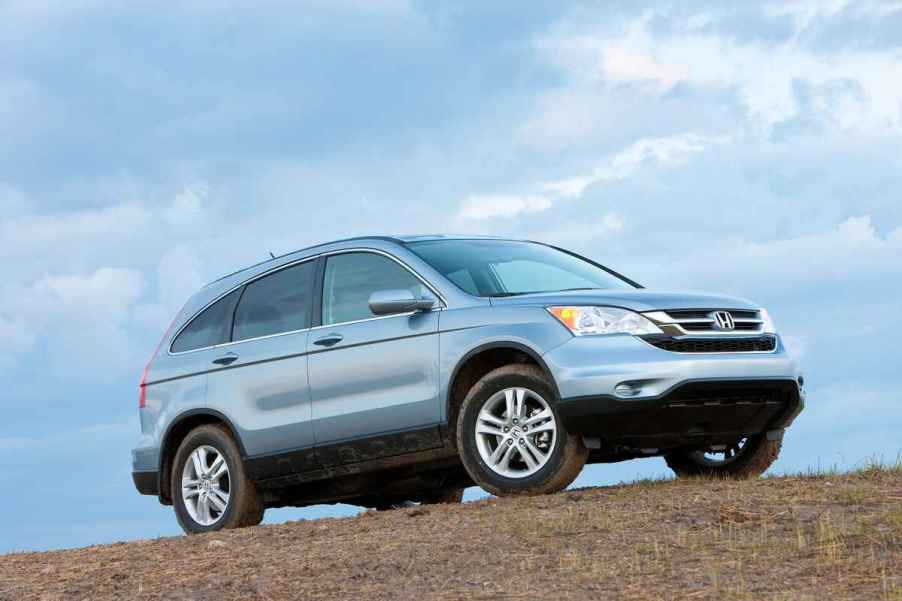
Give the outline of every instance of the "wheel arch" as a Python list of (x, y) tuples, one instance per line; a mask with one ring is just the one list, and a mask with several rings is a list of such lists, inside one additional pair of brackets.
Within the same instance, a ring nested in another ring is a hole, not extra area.
[(560, 398), (556, 381), (546, 362), (536, 350), (522, 343), (502, 340), (485, 343), (473, 348), (463, 355), (454, 368), (449, 379), (445, 401), (445, 413), (450, 441), (455, 444), (458, 411), (467, 393), (473, 385), (486, 374), (499, 367), (510, 364), (523, 363), (536, 365), (546, 377), (555, 395), (555, 401)]
[(247, 457), (241, 438), (237, 435), (237, 430), (227, 416), (217, 410), (205, 408), (188, 410), (181, 414), (172, 421), (167, 428), (161, 440), (159, 466), (158, 472), (159, 476), (158, 488), (160, 502), (169, 506), (172, 502), (171, 480), (172, 466), (178, 448), (189, 433), (199, 426), (210, 424), (224, 426), (229, 432), (238, 447), (243, 461)]

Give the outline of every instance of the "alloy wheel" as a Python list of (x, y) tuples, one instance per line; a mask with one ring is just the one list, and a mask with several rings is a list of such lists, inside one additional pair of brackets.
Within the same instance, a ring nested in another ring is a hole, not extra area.
[(504, 389), (491, 396), (484, 404), (477, 417), (475, 430), (477, 447), (482, 460), (496, 474), (509, 478), (524, 478), (534, 474), (547, 464), (554, 450), (558, 435), (556, 419), (547, 401), (534, 391), (520, 387)]
[(182, 498), (187, 512), (196, 523), (203, 526), (211, 526), (217, 523), (227, 511), (230, 499), (230, 482), (228, 465), (223, 454), (211, 446), (205, 445), (199, 447), (192, 452), (185, 464), (182, 475)]

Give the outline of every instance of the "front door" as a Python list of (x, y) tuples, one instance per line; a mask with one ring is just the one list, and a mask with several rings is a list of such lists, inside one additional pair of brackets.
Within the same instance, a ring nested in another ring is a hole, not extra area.
[(419, 295), (425, 284), (407, 268), (394, 259), (380, 253), (356, 251), (326, 256), (322, 282), (321, 326), (312, 329), (308, 342), (313, 424), (318, 460), (325, 465), (345, 464), (438, 447), (442, 444), (439, 431), (440, 411), (438, 377), (439, 359), (438, 311), (420, 312), (378, 317), (370, 311), (368, 300), (373, 291), (408, 288)]

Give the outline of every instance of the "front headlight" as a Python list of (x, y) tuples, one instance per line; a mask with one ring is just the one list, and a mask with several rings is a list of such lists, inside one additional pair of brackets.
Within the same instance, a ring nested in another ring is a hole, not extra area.
[(763, 332), (768, 333), (775, 334), (776, 330), (775, 325), (771, 317), (766, 309), (760, 308), (760, 317), (763, 322), (762, 326)]
[(658, 334), (663, 333), (654, 323), (638, 313), (623, 309), (600, 306), (556, 306), (547, 308), (553, 315), (576, 336), (591, 335), (626, 334), (640, 335), (647, 334)]

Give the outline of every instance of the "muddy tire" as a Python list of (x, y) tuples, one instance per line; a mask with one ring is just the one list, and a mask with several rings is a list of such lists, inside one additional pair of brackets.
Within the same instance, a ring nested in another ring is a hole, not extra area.
[(760, 476), (772, 465), (779, 455), (782, 444), (781, 440), (768, 441), (765, 434), (748, 437), (742, 449), (733, 457), (728, 460), (720, 461), (713, 461), (707, 460), (701, 451), (686, 451), (665, 455), (666, 464), (680, 477), (709, 477), (731, 479), (751, 479)]
[(588, 453), (580, 437), (567, 433), (557, 407), (557, 400), (552, 386), (539, 368), (528, 365), (509, 365), (494, 370), (479, 380), (472, 388), (462, 403), (457, 424), (457, 445), (463, 465), (474, 482), (496, 496), (535, 495), (557, 492), (571, 484), (585, 465)]
[(173, 466), (171, 484), (174, 509), (179, 523), (187, 534), (195, 534), (260, 525), (264, 515), (264, 508), (254, 485), (248, 478), (237, 446), (231, 435), (225, 428), (215, 425), (203, 425), (188, 434), (177, 451)]

